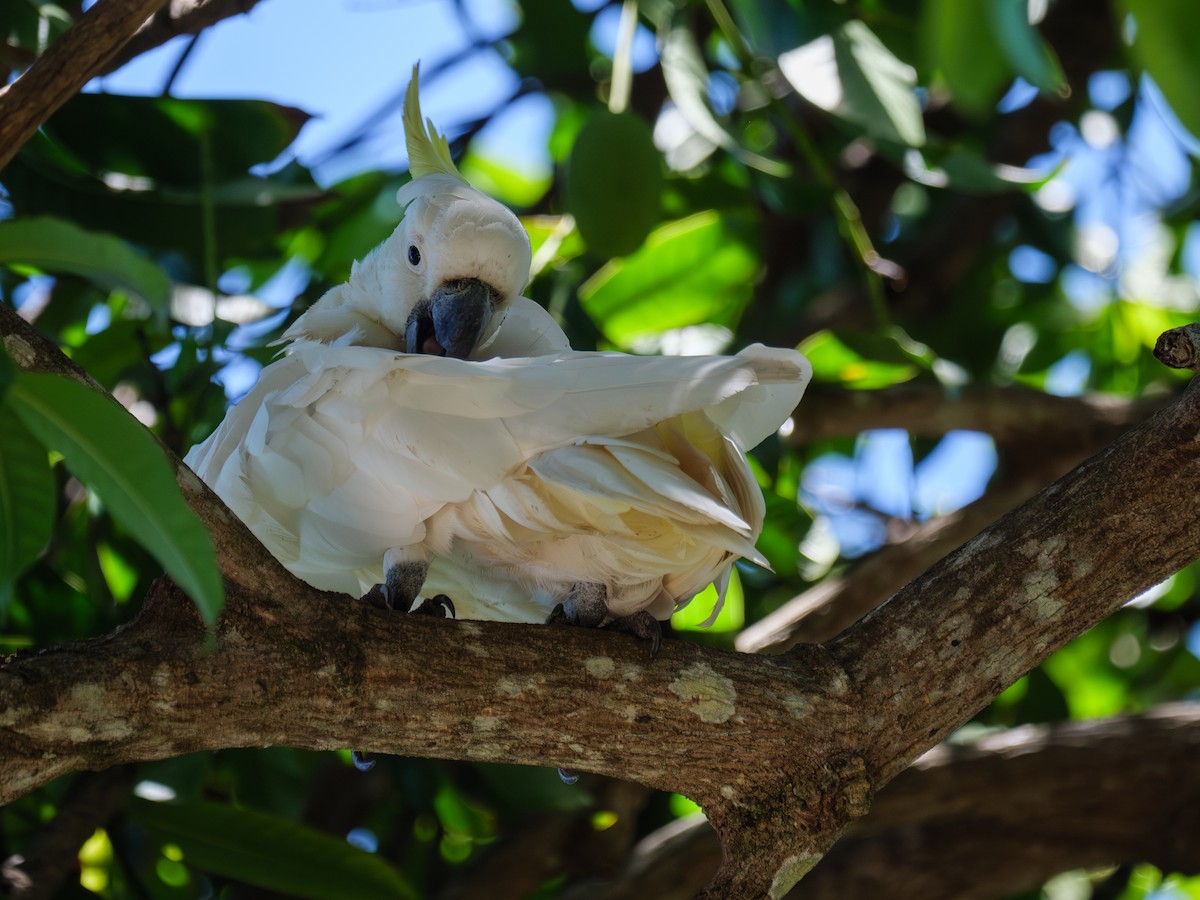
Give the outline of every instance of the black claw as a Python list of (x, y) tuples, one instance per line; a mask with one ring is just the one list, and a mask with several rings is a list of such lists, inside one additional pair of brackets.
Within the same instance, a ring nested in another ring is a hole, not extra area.
[(568, 619), (564, 604), (558, 603), (552, 610), (544, 623), (548, 625), (567, 625), (571, 624)]
[(390, 609), (391, 606), (388, 600), (385, 585), (381, 584), (376, 584), (359, 599), (363, 602), (377, 609)]
[(447, 595), (441, 594), (423, 600), (412, 612), (418, 614), (429, 615), (440, 618), (450, 617), (456, 619), (456, 610), (453, 602)]
[(628, 634), (645, 641), (649, 641), (651, 645), (651, 660), (657, 656), (661, 647), (662, 637), (662, 625), (648, 612), (644, 610), (633, 615), (615, 619), (604, 627)]
[(361, 772), (366, 772), (371, 770), (375, 766), (376, 761), (367, 758), (367, 755), (352, 749), (351, 754), (352, 761), (356, 769)]

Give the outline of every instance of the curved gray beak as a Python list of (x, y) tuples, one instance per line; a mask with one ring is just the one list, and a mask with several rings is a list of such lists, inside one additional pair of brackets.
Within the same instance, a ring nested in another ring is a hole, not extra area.
[(486, 329), (498, 301), (498, 291), (478, 279), (467, 278), (443, 282), (427, 301), (420, 302), (413, 310), (406, 325), (406, 347), (408, 352), (465, 359), (474, 351)]

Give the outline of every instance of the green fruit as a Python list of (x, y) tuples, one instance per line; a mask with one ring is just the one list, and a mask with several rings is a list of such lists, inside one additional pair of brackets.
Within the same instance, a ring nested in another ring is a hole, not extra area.
[(642, 120), (629, 113), (615, 114), (602, 110), (593, 113), (578, 134), (567, 162), (565, 181), (565, 202), (591, 252), (604, 257), (623, 256), (636, 250), (659, 220), (662, 185), (662, 159), (654, 146), (651, 130)]

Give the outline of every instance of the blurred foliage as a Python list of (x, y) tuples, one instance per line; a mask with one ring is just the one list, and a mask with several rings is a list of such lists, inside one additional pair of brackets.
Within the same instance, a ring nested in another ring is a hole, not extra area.
[[(658, 48), (630, 72), (627, 49), (606, 44), (594, 23), (620, 4), (523, 0), (514, 33), (463, 52), (441, 74), (477, 54), (500, 55), (524, 81), (514, 99), (534, 95), (554, 113), (546, 150), (558, 169), (553, 179), (493, 157), (473, 137), (485, 123), (442, 122), (474, 183), (518, 207), (534, 241), (532, 296), (559, 317), (576, 345), (645, 353), (718, 352), (758, 340), (805, 349), (821, 383), (865, 391), (907, 382), (1021, 384), (1065, 395), (1096, 391), (1132, 398), (1177, 390), (1180, 380), (1149, 354), (1159, 332), (1196, 318), (1200, 254), (1194, 157), (1200, 132), (1194, 11), (1182, 0), (1026, 3), (1021, 0), (856, 0), (835, 4), (779, 0), (643, 0), (636, 25)], [(268, 101), (83, 95), (67, 103), (0, 176), (0, 292), (177, 452), (207, 434), (273, 351), (268, 343), (396, 225), (402, 172), (366, 171), (330, 184), (288, 151), (308, 115)], [(597, 782), (565, 786), (552, 771), (387, 758), (361, 776), (345, 756), (279, 748), (173, 759), (140, 767), (137, 798), (82, 848), (80, 877), (61, 896), (250, 898), (258, 888), (300, 896), (430, 896), (531, 818), (570, 813), (598, 834), (616, 821)], [(197, 544), (177, 543), (169, 490), (153, 487), (147, 453), (94, 401), (19, 377), (0, 354), (0, 645), (6, 652), (102, 633), (127, 620), (162, 567), (210, 578)], [(896, 526), (952, 512), (1004, 477), (1014, 461), (982, 440), (916, 439), (869, 433), (801, 447), (774, 437), (754, 454), (769, 513), (760, 546), (775, 572), (739, 565), (724, 613), (704, 630), (705, 597), (676, 617), (679, 636), (729, 648), (739, 630), (881, 545)], [(974, 725), (996, 727), (1121, 713), (1199, 694), (1200, 597), (1193, 565), (1070, 644), (1001, 695)], [(1101, 873), (1066, 873), (1030, 897), (1200, 897), (1199, 883), (1138, 865)], [(76, 4), (0, 5), (0, 68), (18, 72), (80, 13)], [(3, 809), (0, 830), (6, 852), (18, 852), (55, 813), (71, 779), (64, 779)], [(656, 797), (637, 820), (638, 836), (694, 809), (684, 798)], [(192, 592), (211, 615), (220, 601), (199, 584)], [(628, 98), (613, 96), (614, 76), (633, 78)], [(563, 874), (549, 876), (541, 896), (554, 897)]]

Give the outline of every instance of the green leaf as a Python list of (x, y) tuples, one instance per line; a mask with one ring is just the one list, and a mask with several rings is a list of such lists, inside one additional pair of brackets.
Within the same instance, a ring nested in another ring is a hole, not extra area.
[(925, 135), (921, 109), (915, 93), (916, 71), (897, 58), (863, 22), (852, 19), (835, 30), (780, 56), (778, 62), (785, 77), (796, 91), (816, 106), (863, 128), (869, 136), (914, 147), (924, 145)]
[(811, 362), (816, 380), (839, 382), (850, 388), (869, 389), (884, 387), (910, 380), (919, 372), (919, 359), (904, 351), (897, 341), (866, 333), (820, 331), (806, 339), (798, 348)]
[(1154, 80), (1184, 127), (1195, 136), (1200, 136), (1200, 93), (1196, 88), (1200, 74), (1200, 64), (1195, 51), (1200, 44), (1200, 21), (1193, 3), (1183, 0), (1124, 0), (1123, 6), (1134, 17), (1136, 29), (1133, 42), (1133, 54)]
[(1067, 87), (1065, 77), (1057, 58), (1049, 46), (1029, 21), (1027, 0), (989, 0), (990, 19), (1003, 52), (1016, 72), (1029, 82), (1041, 90), (1050, 93), (1062, 93)]
[(553, 175), (549, 167), (517, 165), (507, 161), (503, 162), (485, 155), (469, 150), (460, 162), (460, 169), (464, 177), (476, 188), (508, 205), (523, 207), (533, 207), (546, 195), (553, 182)]
[(939, 76), (954, 97), (956, 104), (969, 114), (981, 117), (993, 111), (1003, 87), (1011, 78), (1011, 70), (999, 47), (990, 20), (981, 14), (977, 4), (958, 0), (924, 0), (920, 21), (924, 54), (929, 68)]
[(732, 571), (729, 585), (723, 605), (716, 619), (709, 625), (704, 624), (710, 617), (718, 598), (715, 585), (710, 585), (693, 598), (687, 605), (673, 614), (670, 621), (673, 629), (683, 631), (696, 631), (715, 634), (740, 631), (745, 623), (744, 593), (739, 573), (735, 565)]
[(710, 210), (662, 226), (652, 232), (638, 252), (623, 259), (611, 260), (579, 288), (580, 303), (610, 341), (623, 348), (638, 338), (658, 334), (670, 329), (719, 319), (732, 320), (751, 296), (753, 280), (759, 266), (759, 258), (744, 236), (740, 234), (731, 221)]
[(592, 253), (604, 257), (624, 256), (638, 249), (659, 219), (662, 188), (662, 160), (654, 145), (651, 130), (641, 119), (630, 113), (614, 114), (604, 110), (595, 110), (577, 136), (567, 164), (565, 182), (565, 207), (574, 216), (579, 230)]
[(0, 264), (22, 264), (53, 273), (65, 272), (82, 276), (105, 288), (122, 288), (142, 296), (156, 311), (164, 311), (169, 307), (171, 282), (161, 268), (117, 237), (85, 230), (69, 222), (49, 216), (0, 222)]
[[(95, 174), (114, 173), (178, 187), (196, 187), (211, 179), (219, 183), (244, 177), (252, 165), (273, 161), (288, 147), (310, 117), (301, 110), (263, 101), (234, 99), (208, 100), (84, 93), (71, 98), (44, 126), (51, 140), (72, 154), (86, 170)], [(201, 136), (207, 141), (209, 158), (204, 160)]]
[(213, 623), (223, 603), (223, 590), (211, 538), (197, 517), (187, 508), (165, 456), (150, 434), (135, 420), (109, 398), (67, 378), (55, 375), (22, 373), (10, 389), (7, 400), (18, 417), (44, 445), (61, 453), (71, 471), (101, 496), (114, 518), (161, 563), (169, 576), (193, 599), (206, 622)]
[(130, 818), (147, 828), (158, 840), (179, 846), (185, 863), (200, 870), (290, 896), (321, 900), (341, 900), (350, 896), (359, 900), (393, 900), (397, 898), (416, 898), (417, 894), (397, 870), (383, 860), (340, 839), (265, 813), (212, 803), (156, 803), (135, 798), (130, 805)]
[[(39, 556), (52, 536), (55, 511), (54, 480), (46, 449), (22, 424), (6, 403), (0, 406), (0, 597), (5, 596), (18, 575)], [(5, 615), (4, 604), (0, 601), (0, 620)]]

